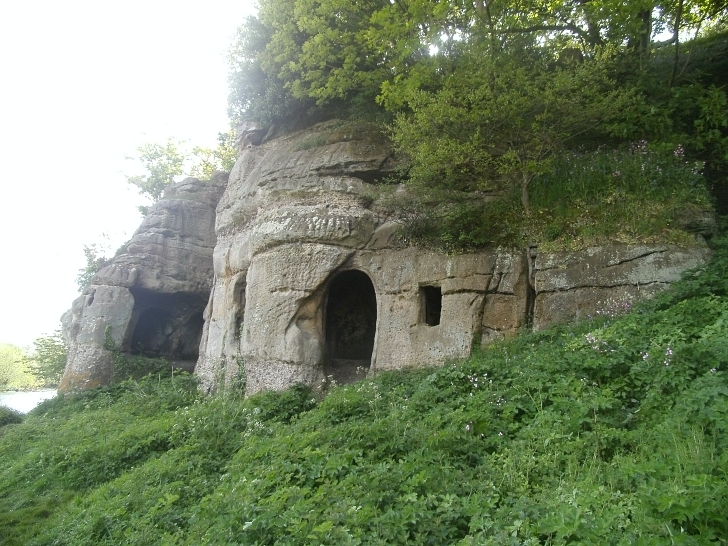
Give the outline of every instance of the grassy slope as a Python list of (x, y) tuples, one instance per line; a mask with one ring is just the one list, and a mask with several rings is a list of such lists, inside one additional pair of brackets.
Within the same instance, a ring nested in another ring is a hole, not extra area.
[(43, 404), (21, 424), (5, 426), (0, 433), (0, 540), (4, 544), (642, 544), (725, 544), (728, 539), (728, 282), (728, 244), (721, 245), (710, 264), (658, 298), (627, 315), (520, 337), (441, 368), (381, 374), (371, 380), (335, 389), (320, 401), (304, 388), (243, 399), (231, 394), (203, 398), (189, 377), (149, 378)]

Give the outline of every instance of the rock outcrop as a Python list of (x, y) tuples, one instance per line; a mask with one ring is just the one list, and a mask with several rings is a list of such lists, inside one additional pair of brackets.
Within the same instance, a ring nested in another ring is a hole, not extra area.
[(389, 145), (374, 128), (332, 121), (243, 149), (217, 210), (217, 244), (214, 255), (215, 281), (207, 309), (197, 372), (204, 387), (210, 390), (244, 375), (248, 393), (284, 388), (298, 381), (317, 386), (329, 378), (344, 382), (368, 372), (440, 363), (469, 355), (474, 343), (485, 343), (513, 334), (530, 321), (538, 328), (584, 316), (608, 312), (654, 293), (706, 258), (707, 248), (609, 247), (568, 254), (538, 254), (536, 249), (452, 255), (398, 245), (393, 236), (398, 219), (375, 204), (371, 183), (392, 174), (395, 166)]
[(107, 382), (114, 371), (109, 353), (103, 347), (105, 330), (123, 350), (163, 355), (177, 361), (197, 360), (195, 371), (207, 391), (245, 380), (248, 393), (284, 388), (299, 381), (317, 387), (328, 380), (349, 381), (370, 372), (436, 364), (469, 355), (474, 346), (512, 335), (528, 324), (539, 330), (555, 323), (607, 313), (614, 314), (670, 285), (684, 270), (700, 264), (709, 255), (704, 243), (688, 248), (661, 246), (609, 246), (568, 253), (539, 253), (538, 249), (496, 250), (454, 255), (406, 246), (395, 235), (399, 220), (394, 212), (377, 204), (375, 183), (394, 174), (396, 166), (389, 143), (374, 126), (333, 120), (275, 138), (255, 123), (240, 129), (240, 156), (227, 182), (221, 178), (205, 184), (190, 179), (169, 189), (138, 230), (124, 254), (99, 273), (64, 318), (64, 331), (71, 347), (62, 389), (82, 388)]
[(203, 325), (202, 312), (209, 296), (212, 283), (212, 255), (215, 242), (214, 227), (216, 206), (225, 188), (228, 174), (219, 173), (210, 182), (189, 178), (166, 189), (163, 199), (153, 206), (122, 254), (95, 275), (90, 285), (62, 318), (64, 336), (69, 346), (67, 365), (59, 388), (63, 391), (84, 389), (108, 383), (113, 375), (113, 364), (110, 353), (104, 346), (107, 329), (111, 340), (124, 351), (154, 356), (165, 356), (178, 365), (192, 369), (199, 354), (199, 343)]

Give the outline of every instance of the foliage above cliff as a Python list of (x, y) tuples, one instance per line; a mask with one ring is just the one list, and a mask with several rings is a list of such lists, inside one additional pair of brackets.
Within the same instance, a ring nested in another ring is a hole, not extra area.
[[(371, 0), (353, 3), (340, 0), (262, 0), (258, 15), (247, 19), (231, 52), (231, 112), (234, 118), (246, 115), (261, 117), (274, 112), (285, 115), (286, 105), (324, 104), (336, 100), (367, 100), (374, 97), (389, 109), (407, 105), (412, 90), (436, 91), (452, 74), (469, 69), (460, 62), (474, 55), (491, 61), (504, 55), (515, 56), (525, 65), (539, 55), (561, 63), (591, 58), (605, 46), (615, 46), (639, 62), (645, 60), (654, 48), (669, 43), (678, 49), (680, 40), (706, 28), (719, 29), (725, 26), (725, 2), (700, 1), (617, 3), (607, 1), (573, 2), (492, 2), (481, 0), (470, 2), (431, 2), (420, 0)], [(659, 44), (654, 40), (668, 32), (673, 36)]]
[[(449, 240), (470, 239), (464, 245), (493, 243), (470, 236), (479, 224), (502, 220), (460, 205), (462, 192), (519, 193), (526, 224), (531, 222), (531, 188), (552, 176), (567, 157), (578, 162), (600, 148), (607, 155), (627, 150), (634, 142), (645, 142), (665, 166), (674, 153), (699, 169), (709, 184), (723, 180), (728, 172), (728, 103), (725, 90), (726, 6), (724, 1), (632, 2), (429, 2), (418, 0), (347, 2), (336, 0), (264, 0), (257, 16), (246, 20), (231, 51), (230, 115), (233, 119), (256, 118), (266, 123), (291, 123), (324, 108), (372, 119), (376, 112), (389, 121), (388, 131), (400, 155), (411, 168), (402, 172), (434, 215), (431, 222), (442, 225), (444, 216), (471, 217), (442, 236)], [(705, 207), (702, 197), (689, 206)], [(693, 179), (684, 179), (683, 187), (694, 185)], [(432, 208), (433, 194), (441, 206)], [(510, 221), (511, 230), (525, 232)]]
[(153, 376), (43, 403), (19, 424), (5, 425), (0, 433), (0, 541), (7, 545), (194, 544), (601, 544), (722, 544), (728, 535), (725, 507), (728, 502), (728, 293), (728, 244), (721, 242), (709, 264), (689, 274), (672, 289), (623, 316), (606, 316), (568, 328), (562, 327), (489, 347), (468, 360), (433, 369), (381, 374), (360, 383), (334, 388), (322, 399), (300, 385), (286, 392), (257, 395), (246, 400), (232, 392), (206, 398), (188, 375)]

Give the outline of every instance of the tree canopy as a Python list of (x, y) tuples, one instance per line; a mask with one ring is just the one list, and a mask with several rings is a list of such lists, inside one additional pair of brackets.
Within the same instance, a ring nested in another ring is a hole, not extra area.
[(17, 346), (8, 344), (0, 344), (0, 391), (9, 390), (22, 390), (56, 386), (60, 381), (65, 366), (67, 350), (65, 342), (60, 331), (56, 331), (52, 334), (42, 336), (33, 342), (34, 348), (29, 352)]
[(28, 362), (24, 351), (19, 347), (8, 344), (0, 344), (0, 391), (9, 390), (16, 390), (33, 388), (37, 386), (37, 381)]
[(399, 108), (406, 103), (406, 89), (439, 87), (447, 76), (464, 68), (458, 61), (474, 51), (483, 58), (493, 58), (506, 53), (521, 55), (537, 51), (556, 58), (566, 49), (590, 58), (600, 49), (610, 44), (642, 60), (657, 48), (672, 45), (677, 52), (680, 41), (702, 32), (725, 29), (727, 1), (722, 0), (690, 0), (619, 2), (608, 0), (482, 0), (435, 2), (427, 0), (369, 0), (354, 3), (342, 0), (261, 0), (257, 17), (249, 17), (241, 27), (230, 54), (232, 92), (231, 97), (231, 116), (237, 120), (247, 116), (272, 118), (284, 115), (288, 110), (315, 103), (321, 105), (334, 100), (376, 97), (387, 108)]
[(128, 183), (138, 186), (140, 194), (147, 196), (155, 203), (160, 198), (165, 188), (174, 181), (174, 178), (183, 174), (184, 170), (185, 155), (180, 148), (181, 143), (170, 137), (166, 143), (146, 143), (138, 147), (138, 160), (146, 171), (146, 174), (127, 177)]
[(406, 178), (424, 191), (518, 191), (524, 214), (529, 215), (531, 182), (554, 170), (555, 160), (569, 150), (589, 151), (600, 146), (628, 149), (630, 142), (647, 141), (653, 152), (705, 164), (704, 171), (719, 180), (728, 170), (728, 111), (726, 89), (728, 27), (726, 0), (640, 0), (632, 3), (607, 0), (367, 0), (354, 3), (342, 0), (261, 0), (258, 15), (246, 19), (230, 52), (231, 77), (230, 114), (233, 120), (255, 119), (271, 125), (327, 108), (352, 115), (375, 108), (389, 121), (388, 130), (399, 153), (410, 161)]

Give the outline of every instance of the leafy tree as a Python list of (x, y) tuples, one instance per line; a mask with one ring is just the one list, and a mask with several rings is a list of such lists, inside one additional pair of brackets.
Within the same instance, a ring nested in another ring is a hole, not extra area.
[(300, 99), (311, 98), (318, 104), (324, 104), (332, 100), (349, 98), (353, 95), (369, 94), (373, 100), (382, 80), (386, 78), (386, 67), (381, 64), (379, 52), (364, 39), (363, 34), (368, 27), (371, 16), (385, 4), (382, 0), (366, 0), (355, 2), (340, 0), (274, 0), (260, 6), (260, 16), (263, 23), (272, 27), (274, 31), (263, 55), (262, 69), (271, 71), (289, 87), (293, 96)]
[[(433, 90), (441, 76), (457, 71), (459, 54), (475, 43), (490, 55), (547, 49), (555, 53), (569, 48), (589, 57), (608, 45), (622, 49), (643, 63), (654, 48), (672, 46), (677, 60), (681, 36), (695, 36), (702, 28), (713, 27), (725, 19), (726, 0), (641, 0), (637, 2), (615, 2), (611, 0), (547, 1), (542, 0), (500, 1), (485, 0), (434, 2), (427, 0), (370, 0), (354, 3), (341, 0), (261, 0), (258, 17), (249, 17), (239, 31), (238, 38), (231, 51), (231, 115), (236, 121), (245, 117), (280, 118), (288, 111), (315, 103), (321, 105), (337, 100), (369, 99), (380, 93), (379, 100), (388, 108), (400, 108), (403, 103), (392, 90), (400, 85)], [(657, 43), (656, 36), (672, 32), (672, 38)]]
[(228, 114), (233, 124), (238, 124), (247, 119), (256, 119), (266, 124), (276, 123), (289, 114), (307, 107), (306, 102), (295, 99), (283, 81), (269, 71), (262, 69), (263, 55), (273, 33), (273, 27), (257, 17), (249, 16), (239, 28), (234, 42), (228, 54), (228, 61), (230, 68), (229, 82), (230, 90)]
[[(706, 161), (706, 172), (718, 180), (725, 171), (728, 129), (725, 93), (719, 74), (692, 65), (684, 41), (724, 26), (726, 0), (640, 0), (634, 3), (609, 0), (479, 0), (436, 2), (428, 0), (370, 0), (354, 3), (337, 0), (261, 0), (259, 14), (245, 21), (231, 54), (231, 109), (236, 119), (255, 118), (268, 122), (297, 117), (303, 109), (340, 107), (349, 112), (374, 101), (396, 119), (390, 133), (401, 154), (411, 159), (410, 178), (418, 187), (417, 198), (436, 191), (519, 190), (524, 211), (530, 211), (530, 182), (551, 170), (553, 159), (578, 144), (605, 144), (615, 150), (633, 141), (648, 140), (654, 153), (684, 150), (687, 159)], [(464, 217), (455, 209), (455, 217), (478, 218), (472, 206)], [(708, 55), (709, 69), (722, 56)]]
[(138, 159), (148, 174), (143, 175), (127, 176), (127, 182), (138, 187), (139, 193), (148, 197), (154, 202), (159, 200), (164, 190), (169, 184), (173, 183), (175, 178), (183, 174), (186, 156), (180, 148), (182, 143), (170, 137), (165, 144), (153, 143), (147, 143), (138, 147)]
[(8, 344), (0, 344), (0, 390), (30, 389), (37, 386), (37, 381), (32, 372), (23, 350), (16, 346)]
[[(196, 146), (190, 152), (185, 146), (185, 142), (176, 140), (170, 137), (165, 144), (155, 143), (146, 143), (137, 148), (139, 161), (146, 172), (144, 175), (127, 176), (127, 182), (138, 187), (140, 193), (151, 199), (154, 204), (160, 199), (165, 188), (183, 176), (188, 175), (203, 179), (209, 179), (215, 171), (229, 171), (237, 158), (237, 154), (234, 131), (227, 132), (218, 134), (218, 146), (214, 148)], [(149, 206), (139, 206), (139, 211), (144, 215), (148, 214)]]
[(65, 367), (67, 354), (67, 347), (60, 331), (58, 330), (50, 334), (39, 338), (34, 341), (34, 351), (29, 358), (29, 363), (33, 373), (44, 386), (55, 386), (59, 383)]
[(225, 133), (218, 133), (218, 145), (216, 148), (198, 147), (193, 148), (192, 153), (195, 163), (190, 170), (190, 175), (203, 180), (209, 180), (216, 171), (224, 171), (229, 172), (232, 168), (237, 158), (237, 151), (234, 131), (231, 130)]
[(90, 285), (93, 278), (102, 268), (111, 263), (112, 259), (106, 257), (103, 253), (103, 249), (95, 243), (90, 245), (84, 245), (83, 252), (86, 259), (86, 266), (78, 271), (76, 282), (80, 292), (82, 292)]
[(529, 186), (534, 177), (548, 171), (553, 158), (577, 137), (581, 139), (593, 133), (628, 102), (630, 96), (618, 90), (607, 74), (608, 60), (597, 59), (568, 67), (553, 69), (543, 66), (529, 67), (522, 63), (491, 63), (488, 58), (473, 57), (472, 64), (462, 66), (457, 73), (446, 79), (442, 88), (435, 92), (413, 91), (407, 101), (412, 113), (398, 116), (392, 132), (395, 145), (412, 159), (411, 177), (420, 185), (444, 187), (461, 191), (500, 190), (515, 186), (520, 189), (522, 205), (527, 214), (530, 208)]

